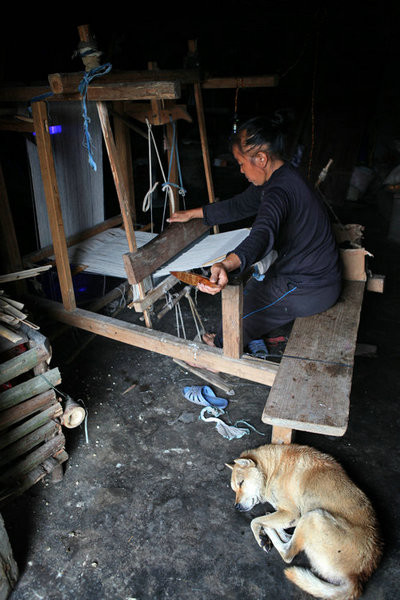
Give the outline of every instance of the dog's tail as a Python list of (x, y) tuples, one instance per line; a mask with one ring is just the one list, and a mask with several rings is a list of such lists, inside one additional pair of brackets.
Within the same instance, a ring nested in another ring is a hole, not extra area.
[(339, 584), (333, 584), (318, 578), (311, 570), (299, 567), (292, 567), (284, 570), (287, 578), (303, 590), (315, 597), (326, 600), (355, 600), (361, 595), (361, 590), (357, 582), (353, 582), (349, 579), (345, 580)]

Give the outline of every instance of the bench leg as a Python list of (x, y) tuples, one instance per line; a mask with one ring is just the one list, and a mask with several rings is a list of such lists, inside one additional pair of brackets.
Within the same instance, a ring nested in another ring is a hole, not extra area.
[(234, 358), (240, 358), (243, 353), (242, 320), (243, 312), (243, 285), (242, 283), (235, 285), (229, 285), (224, 288), (222, 292), (222, 316), (223, 338), (223, 351), (225, 355)]
[(290, 444), (293, 440), (294, 435), (293, 430), (288, 428), (277, 426), (272, 426), (271, 444)]

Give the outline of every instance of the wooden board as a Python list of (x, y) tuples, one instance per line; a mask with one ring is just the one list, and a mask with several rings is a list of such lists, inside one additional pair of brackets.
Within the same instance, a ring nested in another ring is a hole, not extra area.
[(296, 319), (273, 387), (269, 395), (262, 417), (263, 422), (276, 426), (330, 435), (342, 436), (345, 432), (348, 424), (349, 405), (356, 341), (365, 283), (357, 281), (349, 281), (344, 283), (344, 288), (340, 299), (331, 309), (315, 316)]
[(152, 274), (162, 265), (168, 261), (204, 234), (210, 229), (201, 219), (195, 219), (186, 223), (172, 223), (156, 238), (134, 253), (128, 253), (124, 255), (124, 262), (128, 279), (131, 284), (135, 284), (140, 282), (146, 277)]

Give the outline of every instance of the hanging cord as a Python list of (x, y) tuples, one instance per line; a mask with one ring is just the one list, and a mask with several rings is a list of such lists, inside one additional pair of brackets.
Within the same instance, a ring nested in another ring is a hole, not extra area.
[(192, 314), (198, 336), (201, 341), (201, 336), (205, 333), (205, 329), (197, 309), (195, 302), (191, 296), (190, 291), (187, 297)]
[[(109, 62), (94, 68), (89, 71), (84, 73), (84, 76), (79, 84), (78, 89), (82, 97), (81, 102), (83, 122), (83, 126), (85, 138), (83, 145), (87, 150), (89, 163), (93, 170), (97, 172), (97, 166), (93, 156), (92, 147), (92, 143), (89, 128), (90, 118), (87, 111), (87, 90), (90, 83), (94, 78), (107, 74), (111, 70), (112, 66)], [(85, 56), (85, 54), (81, 54), (81, 56)], [(86, 53), (89, 54), (90, 50)]]
[(311, 104), (311, 145), (309, 158), (308, 171), (308, 179), (311, 180), (311, 173), (313, 154), (315, 142), (315, 95), (316, 87), (317, 71), (318, 59), (319, 37), (319, 32), (317, 32), (315, 54), (314, 62), (313, 79), (312, 91)]
[[(149, 188), (144, 198), (142, 205), (143, 212), (147, 212), (150, 207), (152, 211), (152, 196), (159, 182), (152, 183), (152, 167), (151, 144), (153, 144), (157, 157), (163, 180), (162, 189), (165, 193), (165, 198), (162, 222), (162, 231), (164, 226), (167, 201), (168, 196), (173, 208), (175, 205), (175, 199), (172, 188), (174, 187), (178, 189), (179, 193), (183, 198), (184, 207), (186, 208), (185, 199), (186, 190), (184, 189), (182, 181), (182, 175), (176, 138), (176, 124), (171, 120), (173, 127), (173, 139), (168, 171), (168, 177), (166, 178), (162, 163), (151, 125), (148, 119), (146, 119), (148, 130), (149, 184)], [(176, 184), (169, 181), (171, 172), (174, 153), (176, 154), (180, 185)]]
[(242, 87), (243, 81), (241, 78), (237, 83), (236, 91), (235, 92), (234, 109), (233, 130), (232, 129), (233, 134), (236, 134), (239, 121), (238, 116), (238, 96), (240, 87)]

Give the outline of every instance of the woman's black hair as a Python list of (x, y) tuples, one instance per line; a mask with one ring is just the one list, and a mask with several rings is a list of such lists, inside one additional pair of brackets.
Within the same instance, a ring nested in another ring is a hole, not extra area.
[(259, 151), (263, 151), (278, 159), (287, 160), (286, 151), (286, 139), (289, 121), (289, 116), (277, 111), (272, 118), (264, 117), (255, 117), (241, 124), (237, 132), (231, 139), (231, 147), (236, 146), (242, 154), (249, 154), (254, 157)]

